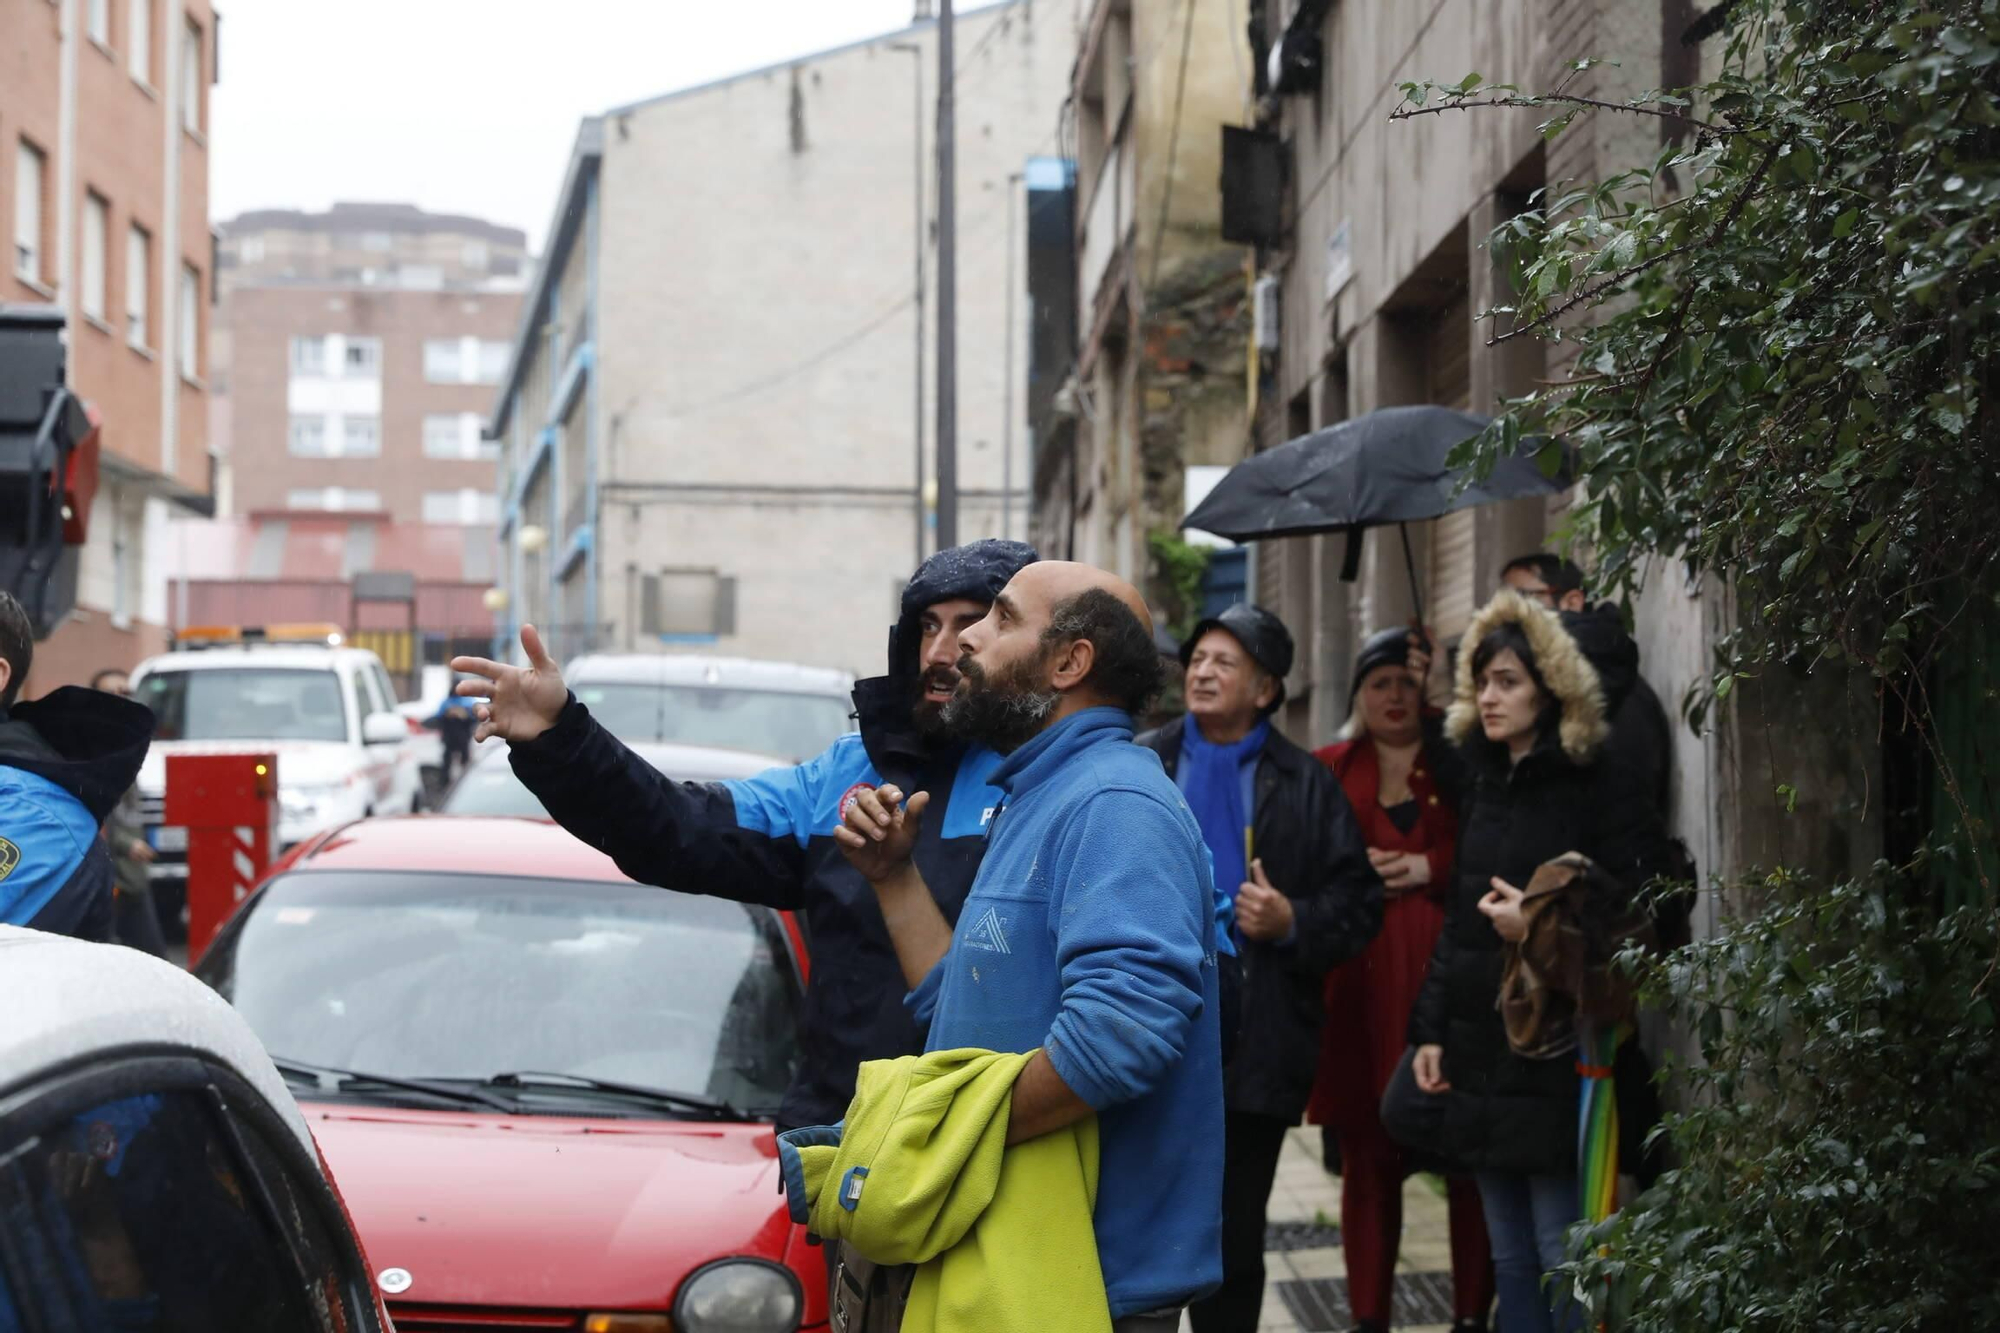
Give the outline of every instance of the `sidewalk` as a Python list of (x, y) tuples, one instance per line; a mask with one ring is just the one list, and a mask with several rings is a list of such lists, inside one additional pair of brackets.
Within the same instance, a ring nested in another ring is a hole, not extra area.
[[(1267, 1284), (1259, 1333), (1343, 1333), (1354, 1324), (1346, 1304), (1343, 1256), (1339, 1247), (1340, 1181), (1322, 1170), (1318, 1129), (1308, 1127), (1291, 1130), (1280, 1160), (1268, 1212)], [(1420, 1176), (1406, 1182), (1403, 1240), (1399, 1254), (1394, 1327), (1426, 1333), (1449, 1333), (1451, 1297), (1447, 1214), (1444, 1200)]]

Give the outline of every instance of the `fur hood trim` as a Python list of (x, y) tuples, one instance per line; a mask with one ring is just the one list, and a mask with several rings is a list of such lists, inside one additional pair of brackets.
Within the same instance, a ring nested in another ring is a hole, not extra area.
[(1562, 749), (1576, 762), (1588, 760), (1608, 733), (1603, 692), (1597, 672), (1555, 613), (1511, 590), (1501, 590), (1475, 616), (1462, 637), (1456, 663), (1454, 697), (1447, 714), (1446, 732), (1460, 746), (1481, 735), (1472, 664), (1478, 645), (1494, 630), (1510, 622), (1520, 625), (1536, 658), (1536, 668), (1562, 710), (1559, 732)]

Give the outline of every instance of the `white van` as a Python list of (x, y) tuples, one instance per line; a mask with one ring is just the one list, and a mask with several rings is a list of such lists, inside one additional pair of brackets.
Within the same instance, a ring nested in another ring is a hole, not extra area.
[(341, 646), (337, 630), (315, 629), (315, 641), (299, 637), (261, 639), (255, 632), (183, 634), (181, 649), (144, 661), (132, 675), (133, 697), (154, 710), (157, 731), (137, 781), (148, 837), (159, 854), (150, 871), (154, 880), (185, 880), (186, 829), (161, 826), (168, 756), (269, 750), (278, 756), (280, 849), (289, 847), (321, 831), (369, 815), (418, 811), (422, 789), (411, 726), (400, 713), (384, 667), (372, 651)]

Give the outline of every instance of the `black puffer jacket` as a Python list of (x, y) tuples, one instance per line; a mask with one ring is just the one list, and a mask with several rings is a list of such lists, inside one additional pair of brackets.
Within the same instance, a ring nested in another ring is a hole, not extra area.
[(1561, 612), (1560, 621), (1598, 672), (1603, 693), (1608, 732), (1595, 761), (1600, 765), (1613, 765), (1634, 775), (1663, 814), (1669, 805), (1671, 726), (1658, 695), (1640, 673), (1638, 647), (1626, 630), (1616, 605), (1606, 602), (1580, 612)]
[[(1315, 1078), (1324, 1018), (1324, 975), (1330, 967), (1360, 953), (1380, 931), (1384, 894), (1345, 794), (1326, 766), (1274, 730), (1256, 767), (1252, 840), (1271, 883), (1293, 901), (1296, 934), (1289, 944), (1242, 943), (1242, 982), (1239, 1033), (1223, 1078), (1228, 1109), (1296, 1122), (1306, 1107)], [(1185, 724), (1177, 721), (1135, 739), (1158, 753), (1170, 777), (1176, 775)]]
[[(1477, 906), (1495, 876), (1523, 888), (1541, 863), (1572, 850), (1590, 857), (1632, 891), (1673, 867), (1671, 847), (1644, 773), (1594, 759), (1606, 733), (1598, 673), (1553, 614), (1512, 593), (1502, 593), (1477, 616), (1464, 638), (1447, 730), (1462, 748), (1468, 794), (1461, 808), (1456, 864), (1442, 932), (1408, 1029), (1412, 1045), (1442, 1045), (1445, 1078), (1450, 1084), (1440, 1151), (1470, 1169), (1529, 1174), (1572, 1174), (1576, 1168), (1579, 1087), (1574, 1055), (1531, 1061), (1511, 1051), (1496, 1005), (1503, 966), (1502, 941)], [(1488, 632), (1510, 619), (1525, 629), (1545, 684), (1561, 705), (1560, 720), (1517, 765), (1510, 765), (1505, 749), (1480, 736), (1471, 673), (1473, 650)]]

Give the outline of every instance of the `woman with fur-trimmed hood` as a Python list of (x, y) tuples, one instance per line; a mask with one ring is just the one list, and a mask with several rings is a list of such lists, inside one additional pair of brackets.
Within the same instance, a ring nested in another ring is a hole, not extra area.
[(1571, 1307), (1554, 1322), (1541, 1279), (1561, 1261), (1563, 1232), (1581, 1216), (1576, 1170), (1579, 1082), (1574, 1053), (1534, 1060), (1512, 1052), (1497, 1006), (1503, 967), (1503, 938), (1519, 938), (1521, 891), (1540, 864), (1572, 851), (1589, 857), (1633, 893), (1674, 865), (1667, 834), (1643, 775), (1595, 762), (1607, 730), (1599, 675), (1555, 614), (1510, 590), (1498, 593), (1475, 617), (1462, 641), (1445, 729), (1470, 770), (1444, 924), (1409, 1026), (1417, 1084), (1427, 1093), (1447, 1096), (1440, 1150), (1476, 1172), (1495, 1262), (1502, 1329), (1515, 1333), (1569, 1326), (1580, 1313)]

